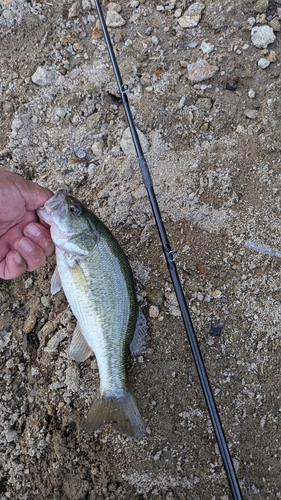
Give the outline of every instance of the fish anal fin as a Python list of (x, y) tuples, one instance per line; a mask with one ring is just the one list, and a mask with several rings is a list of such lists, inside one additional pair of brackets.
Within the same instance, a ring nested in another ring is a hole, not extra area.
[(62, 287), (62, 285), (60, 277), (58, 270), (58, 268), (56, 267), (52, 276), (51, 281), (51, 294), (53, 295), (60, 291)]
[(116, 431), (125, 434), (130, 437), (135, 438), (142, 437), (145, 433), (145, 426), (133, 397), (128, 391), (123, 396), (116, 398), (112, 396), (101, 396), (101, 394), (95, 399), (87, 415), (82, 427), (84, 431), (91, 432), (107, 424), (111, 423)]
[(92, 351), (85, 339), (81, 330), (79, 323), (78, 322), (74, 331), (72, 340), (69, 349), (69, 355), (73, 360), (81, 362), (84, 361), (91, 355)]
[(138, 314), (134, 336), (130, 344), (130, 351), (133, 356), (138, 356), (142, 353), (146, 346), (146, 341), (145, 336), (146, 338), (147, 328), (146, 319), (144, 314), (140, 306), (139, 306), (138, 310)]

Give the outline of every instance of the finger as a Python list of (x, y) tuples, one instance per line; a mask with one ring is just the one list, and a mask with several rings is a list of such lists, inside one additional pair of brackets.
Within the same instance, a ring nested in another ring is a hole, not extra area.
[[(20, 177), (19, 187), (17, 183), (17, 185), (20, 189), (21, 193), (25, 200), (27, 210), (36, 210), (38, 207), (43, 206), (48, 199), (53, 196), (53, 192), (46, 188), (41, 186), (35, 182), (25, 180), (25, 178), (23, 183)], [(18, 178), (17, 181), (18, 183)]]
[(20, 276), (25, 272), (27, 267), (26, 263), (20, 254), (16, 250), (12, 250), (7, 254), (5, 259), (0, 262), (0, 278), (7, 280), (14, 279)]
[(14, 246), (15, 248), (26, 263), (26, 270), (30, 271), (34, 271), (38, 269), (43, 266), (46, 260), (46, 256), (43, 250), (40, 246), (33, 242), (29, 238), (23, 237), (15, 242)]
[(40, 247), (43, 251), (46, 257), (51, 256), (54, 252), (54, 244), (51, 238), (49, 228), (45, 227), (39, 223), (29, 223), (24, 229), (24, 235), (30, 240)]

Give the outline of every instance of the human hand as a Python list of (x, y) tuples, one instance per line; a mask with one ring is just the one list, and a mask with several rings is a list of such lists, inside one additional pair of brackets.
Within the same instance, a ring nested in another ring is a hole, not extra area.
[(5, 279), (10, 279), (17, 278), (26, 271), (33, 271), (39, 269), (44, 263), (47, 257), (51, 256), (54, 251), (54, 245), (50, 236), (49, 226), (39, 219), (35, 210), (46, 202), (53, 194), (50, 190), (42, 187), (36, 183), (29, 181), (18, 175), (4, 169), (0, 168), (0, 278)]

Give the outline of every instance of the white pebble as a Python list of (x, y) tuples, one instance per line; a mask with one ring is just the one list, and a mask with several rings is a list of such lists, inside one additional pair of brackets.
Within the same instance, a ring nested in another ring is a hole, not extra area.
[(196, 2), (192, 4), (191, 4), (185, 13), (178, 20), (179, 23), (182, 28), (192, 28), (197, 26), (201, 18), (203, 10), (205, 9), (205, 5), (201, 2)]
[(248, 90), (248, 97), (252, 99), (255, 98), (256, 94), (254, 90), (251, 88)]
[(211, 44), (207, 42), (203, 41), (200, 46), (200, 48), (204, 54), (210, 54), (214, 49), (214, 45)]
[(160, 317), (159, 316), (159, 308), (157, 306), (153, 305), (152, 304), (149, 308), (149, 317), (154, 318)]
[(266, 69), (270, 64), (270, 61), (267, 59), (263, 57), (261, 58), (260, 58), (258, 62), (258, 66), (262, 68), (262, 69)]
[(124, 25), (125, 23), (125, 21), (119, 13), (114, 10), (110, 10), (107, 12), (106, 21), (106, 25), (109, 27), (120, 27)]
[(54, 72), (50, 70), (48, 70), (40, 66), (39, 66), (35, 72), (31, 77), (32, 82), (37, 85), (40, 86), (46, 86), (51, 85), (54, 81)]
[(17, 431), (12, 429), (10, 430), (6, 433), (6, 438), (7, 442), (11, 442), (16, 440), (17, 436)]
[(268, 45), (274, 42), (276, 38), (275, 36), (272, 28), (266, 25), (262, 26), (256, 26), (252, 28), (251, 33), (251, 37), (253, 45), (259, 48), (267, 48)]
[(247, 22), (250, 26), (254, 26), (256, 22), (256, 21), (255, 17), (252, 17), (248, 18)]

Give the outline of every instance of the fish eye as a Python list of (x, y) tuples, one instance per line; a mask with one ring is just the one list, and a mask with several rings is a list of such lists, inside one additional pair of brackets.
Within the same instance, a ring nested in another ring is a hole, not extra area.
[(80, 216), (82, 211), (80, 207), (77, 205), (73, 204), (69, 206), (69, 212), (74, 215), (76, 216)]

